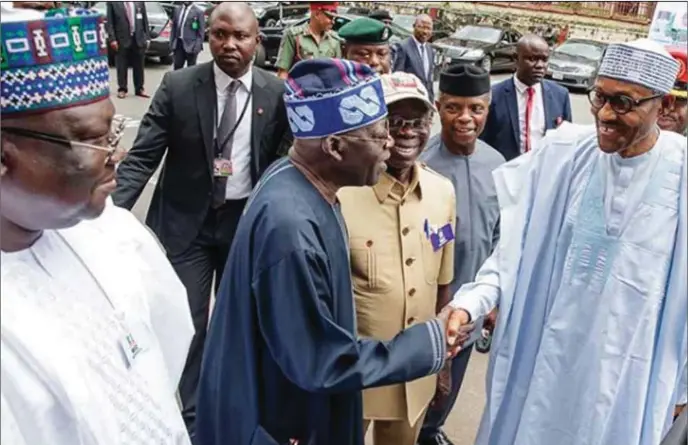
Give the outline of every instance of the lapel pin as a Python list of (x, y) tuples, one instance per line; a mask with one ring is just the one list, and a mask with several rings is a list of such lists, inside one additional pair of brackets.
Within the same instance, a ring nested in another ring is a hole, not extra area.
[(262, 108), (258, 108), (257, 110), (257, 114), (260, 115), (262, 115), (264, 111)]

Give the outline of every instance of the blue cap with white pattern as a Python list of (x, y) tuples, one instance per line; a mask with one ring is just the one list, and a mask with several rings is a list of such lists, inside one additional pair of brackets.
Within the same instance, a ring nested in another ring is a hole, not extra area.
[(0, 63), (0, 89), (1, 111), (3, 117), (13, 117), (45, 112), (82, 105), (109, 98), (109, 72), (107, 60), (107, 39), (104, 17), (90, 10), (80, 9), (63, 9), (44, 12), (4, 9), (0, 26), (0, 44), (1, 48)]

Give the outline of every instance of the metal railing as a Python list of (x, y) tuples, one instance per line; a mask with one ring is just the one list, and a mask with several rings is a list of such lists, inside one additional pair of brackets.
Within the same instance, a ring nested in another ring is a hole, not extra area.
[(620, 1), (596, 1), (584, 2), (580, 1), (562, 2), (526, 2), (522, 1), (512, 2), (499, 2), (479, 1), (475, 3), (512, 8), (574, 15), (588, 17), (618, 20), (626, 22), (645, 24), (650, 23), (656, 7), (656, 2), (648, 1), (644, 2)]

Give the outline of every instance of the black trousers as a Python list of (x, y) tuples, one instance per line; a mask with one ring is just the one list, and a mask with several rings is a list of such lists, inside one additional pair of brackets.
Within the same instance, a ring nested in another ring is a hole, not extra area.
[(182, 404), (182, 414), (189, 432), (194, 433), (195, 423), (196, 393), (200, 374), (209, 315), (211, 288), (214, 279), (214, 291), (217, 292), (237, 226), (247, 200), (227, 201), (225, 205), (216, 210), (211, 208), (197, 237), (186, 251), (180, 254), (169, 256), (169, 260), (186, 288), (195, 331), (190, 347), (185, 367), (179, 385), (179, 391)]
[(468, 365), (471, 354), (473, 350), (473, 346), (463, 350), (453, 359), (451, 367), (451, 391), (444, 404), (437, 404), (429, 408), (427, 413), (418, 439), (419, 443), (432, 440), (439, 434), (453, 408), (458, 396)]
[(137, 94), (144, 90), (144, 69), (145, 47), (138, 47), (133, 40), (129, 47), (124, 48), (120, 47), (115, 55), (115, 63), (117, 72), (118, 92), (128, 92), (128, 67), (132, 67), (135, 92)]
[(188, 53), (184, 50), (183, 45), (179, 42), (176, 47), (174, 53), (174, 62), (173, 69), (176, 70), (183, 68), (185, 64), (190, 67), (196, 65), (197, 61), (198, 54), (194, 54)]

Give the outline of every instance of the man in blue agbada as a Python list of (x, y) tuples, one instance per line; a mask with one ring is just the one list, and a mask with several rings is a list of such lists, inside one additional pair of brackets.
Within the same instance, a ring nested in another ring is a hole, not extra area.
[(411, 327), (389, 342), (357, 339), (346, 229), (336, 194), (339, 187), (374, 185), (384, 168), (392, 142), (386, 122), (387, 111), (380, 78), (367, 66), (339, 59), (320, 59), (300, 62), (290, 72), (286, 84), (285, 102), (295, 141), (289, 157), (275, 163), (266, 173), (247, 204), (227, 263), (208, 334), (199, 390), (196, 440), (197, 445), (267, 445), (296, 443), (314, 445), (363, 445), (361, 389), (416, 379), (440, 371), (446, 356), (445, 320), (451, 310), (440, 318)]
[(494, 173), (503, 225), (499, 245), (472, 282), (461, 287), (451, 305), (460, 309), (462, 323), (487, 314), (497, 303), (500, 307), (487, 376), (487, 403), (476, 442), (480, 445), (657, 445), (669, 429), (676, 405), (686, 404), (685, 378), (688, 335), (686, 204), (686, 137), (658, 130), (657, 121), (663, 98), (672, 88), (679, 65), (662, 47), (645, 39), (636, 42), (610, 45), (600, 67), (599, 76), (589, 96), (597, 128), (565, 124), (547, 135), (543, 147), (501, 167)]

